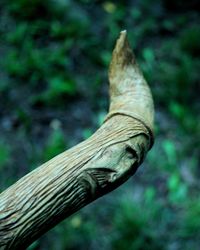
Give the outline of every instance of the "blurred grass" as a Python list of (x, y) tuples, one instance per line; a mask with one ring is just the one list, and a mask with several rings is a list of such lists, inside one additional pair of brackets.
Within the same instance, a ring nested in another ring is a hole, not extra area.
[(188, 1), (151, 0), (137, 1), (93, 1), (89, 0), (63, 1), (46, 0), (42, 2), (38, 0), (1, 0), (0, 5), (0, 68), (0, 175), (0, 190), (4, 189), (38, 165), (82, 140), (88, 138), (101, 123), (106, 112), (108, 103), (107, 84), (107, 71), (113, 47), (120, 30), (127, 29), (131, 45), (153, 92), (156, 111), (156, 142), (145, 163), (134, 177), (134, 182), (131, 180), (119, 189), (89, 206), (60, 224), (32, 245), (29, 249), (106, 249), (122, 249), (138, 250), (149, 249), (198, 250), (200, 243), (199, 198), (199, 160), (200, 148), (199, 139), (200, 125), (199, 78), (200, 58), (200, 35), (199, 0)]

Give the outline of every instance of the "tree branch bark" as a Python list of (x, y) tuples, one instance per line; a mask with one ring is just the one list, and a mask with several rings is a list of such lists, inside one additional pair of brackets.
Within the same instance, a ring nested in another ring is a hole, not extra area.
[(153, 143), (153, 123), (154, 111), (151, 93), (145, 80), (136, 63), (135, 58), (129, 46), (126, 36), (126, 31), (122, 31), (114, 49), (109, 71), (110, 91), (110, 109), (104, 123), (90, 138), (74, 147), (53, 158), (25, 176), (0, 194), (0, 249), (24, 249), (43, 234), (58, 223), (84, 206), (101, 196), (111, 191), (120, 185), (136, 172), (138, 167), (142, 162), (147, 152), (151, 147)]

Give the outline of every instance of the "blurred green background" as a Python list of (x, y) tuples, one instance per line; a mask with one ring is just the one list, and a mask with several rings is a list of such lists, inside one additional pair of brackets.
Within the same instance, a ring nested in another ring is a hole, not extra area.
[(200, 76), (200, 2), (196, 0), (185, 1), (155, 0), (109, 1), (73, 0), (0, 0), (0, 7), (0, 191), (2, 191), (21, 177), (48, 159), (90, 136), (100, 125), (108, 109), (108, 88), (107, 71), (115, 41), (121, 30), (127, 29), (129, 40), (153, 93), (156, 112), (156, 141), (145, 162), (139, 169), (134, 177), (118, 189), (86, 207), (54, 228), (30, 246), (29, 250), (43, 249), (70, 250), (112, 250), (152, 250), (156, 249), (179, 250), (199, 250), (200, 242), (200, 128)]

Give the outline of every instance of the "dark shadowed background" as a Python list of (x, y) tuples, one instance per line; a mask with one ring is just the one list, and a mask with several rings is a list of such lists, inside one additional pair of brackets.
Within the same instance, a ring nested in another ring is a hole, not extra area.
[(30, 246), (29, 250), (86, 250), (154, 250), (158, 249), (175, 250), (199, 250), (200, 242), (200, 158), (200, 36), (200, 2), (196, 0), (185, 1), (153, 0), (112, 1), (70, 0), (0, 0), (0, 191), (2, 191), (21, 177), (42, 163), (90, 136), (100, 125), (108, 109), (108, 88), (107, 71), (115, 41), (121, 30), (127, 29), (129, 40), (153, 93), (156, 112), (156, 122), (155, 127), (156, 141), (144, 164), (140, 167), (136, 175), (120, 188), (83, 209), (54, 228)]

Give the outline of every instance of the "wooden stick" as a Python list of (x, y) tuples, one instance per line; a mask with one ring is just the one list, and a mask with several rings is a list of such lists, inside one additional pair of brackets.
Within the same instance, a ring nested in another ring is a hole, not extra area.
[(147, 152), (153, 144), (153, 122), (154, 112), (152, 96), (145, 80), (136, 63), (135, 58), (128, 44), (126, 31), (122, 31), (114, 49), (109, 71), (110, 91), (110, 109), (104, 123), (90, 138), (74, 147), (60, 154), (28, 174), (0, 194), (0, 249), (24, 249), (43, 234), (64, 219), (92, 201), (116, 188), (133, 175), (138, 167), (142, 162)]

